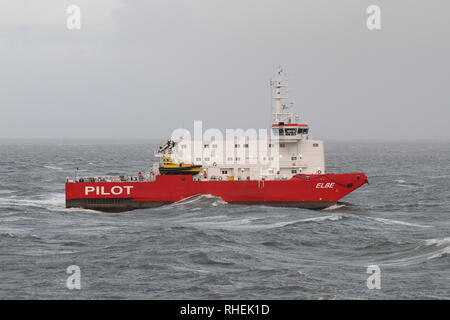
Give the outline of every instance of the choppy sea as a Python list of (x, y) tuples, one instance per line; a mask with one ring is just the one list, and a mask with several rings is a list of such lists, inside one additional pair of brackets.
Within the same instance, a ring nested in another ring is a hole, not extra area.
[[(327, 172), (367, 172), (370, 182), (343, 199), (345, 203), (318, 211), (302, 209), (230, 205), (217, 198), (205, 195), (159, 208), (138, 210), (119, 214), (103, 213), (91, 210), (65, 208), (64, 183), (66, 176), (73, 176), (77, 166), (81, 175), (114, 175), (148, 170), (153, 160), (152, 154), (156, 144), (149, 141), (4, 141), (0, 142), (0, 299), (420, 299), (450, 299), (450, 142), (407, 142), (344, 141), (326, 142)], [(66, 285), (68, 277), (67, 268), (72, 265), (79, 266), (81, 289), (69, 290)], [(380, 288), (368, 289), (367, 279), (373, 275), (366, 270), (371, 264), (379, 267)]]

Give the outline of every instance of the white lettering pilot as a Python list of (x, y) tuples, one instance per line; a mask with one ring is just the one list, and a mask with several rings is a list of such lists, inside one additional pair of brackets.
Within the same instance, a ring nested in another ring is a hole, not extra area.
[(122, 195), (125, 189), (126, 195), (130, 195), (131, 193), (131, 189), (135, 187), (133, 186), (115, 186), (111, 187), (110, 192), (106, 192), (105, 190), (105, 186), (96, 186), (98, 187), (90, 186), (86, 186), (85, 189), (85, 195), (88, 195), (94, 192), (95, 192), (95, 195)]

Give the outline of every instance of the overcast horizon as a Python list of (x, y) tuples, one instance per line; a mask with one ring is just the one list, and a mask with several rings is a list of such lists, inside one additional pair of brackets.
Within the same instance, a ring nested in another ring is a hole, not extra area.
[[(150, 2), (126, 0), (46, 0), (41, 2), (0, 0), (0, 140), (23, 139), (83, 139), (156, 140), (168, 138), (175, 128), (191, 129), (195, 120), (203, 120), (203, 128), (267, 128), (270, 124), (270, 82), (280, 64), (289, 78), (289, 100), (294, 101), (296, 111), (311, 127), (311, 136), (316, 139), (333, 140), (363, 139), (376, 140), (449, 140), (450, 98), (450, 22), (448, 18), (450, 2), (442, 0), (387, 1), (343, 0), (338, 2), (328, 1), (249, 0), (241, 2), (209, 0), (155, 0)], [(381, 7), (381, 30), (368, 30), (366, 9), (371, 3)], [(81, 30), (69, 30), (66, 25), (68, 5), (78, 5), (81, 10)]]

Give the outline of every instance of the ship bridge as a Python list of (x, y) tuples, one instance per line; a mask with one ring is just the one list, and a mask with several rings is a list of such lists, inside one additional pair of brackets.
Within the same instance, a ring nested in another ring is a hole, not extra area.
[(309, 131), (309, 127), (308, 124), (291, 124), (293, 123), (286, 124), (282, 122), (277, 123), (279, 124), (273, 124), (272, 127), (272, 132), (274, 136), (278, 136), (279, 138), (292, 139), (299, 139), (303, 138), (308, 135)]

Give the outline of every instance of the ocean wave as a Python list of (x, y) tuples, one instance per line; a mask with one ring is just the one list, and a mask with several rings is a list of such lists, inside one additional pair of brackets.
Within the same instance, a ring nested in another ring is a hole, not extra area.
[(428, 239), (423, 241), (424, 245), (427, 246), (441, 246), (445, 245), (446, 246), (450, 245), (450, 237), (445, 237), (447, 238), (442, 238)]
[(324, 216), (308, 218), (300, 220), (300, 222), (312, 222), (329, 221), (338, 221), (346, 218), (349, 216), (336, 214), (334, 215)]
[(407, 252), (401, 254), (409, 254), (411, 255), (401, 258), (384, 261), (381, 265), (390, 266), (405, 266), (423, 263), (431, 260), (446, 257), (450, 255), (450, 236), (445, 238), (438, 238), (422, 240), (418, 242), (417, 246)]
[(110, 213), (105, 212), (92, 209), (78, 208), (74, 207), (70, 208), (66, 208), (65, 206), (52, 206), (45, 208), (51, 211), (65, 212), (72, 213), (86, 213), (105, 214), (110, 215)]
[(420, 187), (424, 187), (424, 184), (417, 182), (415, 182), (407, 181), (403, 179), (395, 179), (394, 182), (396, 182), (398, 186), (403, 187), (411, 188)]
[(441, 258), (446, 257), (450, 255), (450, 247), (445, 247), (445, 248), (434, 254), (429, 256), (427, 259), (430, 260), (438, 258)]
[(17, 234), (10, 232), (0, 232), (0, 237), (11, 238), (18, 238)]
[(13, 190), (0, 190), (0, 194), (10, 194), (16, 192)]
[(219, 259), (215, 258), (214, 258), (209, 254), (203, 251), (198, 251), (200, 252), (195, 252), (189, 255), (189, 258), (194, 262), (200, 264), (214, 265), (227, 266), (231, 266), (236, 264), (234, 262), (220, 261)]
[(103, 213), (103, 212), (91, 209), (77, 208), (66, 208), (65, 203), (65, 195), (61, 193), (47, 195), (47, 198), (41, 199), (19, 199), (14, 197), (6, 198), (0, 198), (0, 207), (4, 207), (14, 209), (21, 211), (25, 208), (29, 207), (34, 208), (42, 208), (50, 211), (63, 212), (73, 212), (96, 213)]
[(53, 166), (44, 166), (45, 168), (53, 170), (62, 170), (64, 169), (59, 167)]
[(255, 231), (269, 229), (282, 228), (290, 226), (293, 226), (297, 224), (313, 222), (333, 221), (338, 221), (347, 217), (343, 215), (329, 215), (325, 216), (314, 217), (302, 219), (298, 219), (290, 221), (272, 222), (273, 223), (256, 222), (254, 221), (259, 221), (262, 219), (260, 217), (235, 219), (233, 220), (211, 221), (186, 221), (184, 225), (201, 228), (214, 229), (219, 229), (241, 231)]
[(22, 256), (31, 256), (35, 257), (48, 256), (53, 256), (69, 254), (75, 254), (79, 252), (80, 251), (72, 250), (26, 250), (24, 251), (19, 251), (21, 252), (16, 254)]
[(446, 179), (450, 178), (450, 175), (437, 175), (435, 176), (429, 176), (426, 178), (431, 179)]
[(401, 225), (414, 227), (427, 228), (431, 228), (432, 226), (416, 224), (407, 222), (390, 219), (382, 218), (370, 218), (370, 217), (367, 219), (374, 220), (380, 222), (384, 224), (391, 225)]
[(371, 174), (370, 177), (373, 178), (381, 178), (398, 177), (417, 177), (418, 175), (419, 174), (407, 173), (399, 172), (401, 173), (395, 172), (391, 172), (387, 174)]
[(394, 247), (401, 246), (409, 245), (412, 243), (406, 242), (395, 241), (391, 240), (384, 239), (380, 240), (373, 241), (363, 247), (363, 249), (373, 249), (390, 247)]
[(201, 274), (210, 274), (212, 271), (196, 268), (191, 268), (183, 266), (174, 266), (170, 265), (169, 267), (174, 270), (178, 272), (178, 271), (185, 272), (191, 272)]
[(65, 208), (65, 198), (64, 194), (58, 194), (52, 194), (47, 196), (47, 198), (41, 199), (19, 199), (14, 197), (6, 198), (0, 198), (0, 207), (37, 207), (49, 209), (54, 208)]
[(42, 238), (34, 234), (30, 234), (27, 230), (21, 229), (15, 229), (7, 230), (10, 228), (5, 228), (1, 230), (0, 231), (0, 238), (5, 238), (24, 239), (32, 239), (33, 241), (42, 240)]
[(332, 211), (344, 208), (348, 207), (347, 206), (346, 204), (336, 204), (332, 205), (328, 207), (321, 210), (322, 211)]
[(445, 248), (428, 253), (406, 257), (403, 258), (390, 260), (382, 262), (381, 265), (388, 266), (393, 266), (402, 267), (412, 265), (420, 264), (435, 259), (446, 257), (450, 254), (450, 247), (445, 247)]

